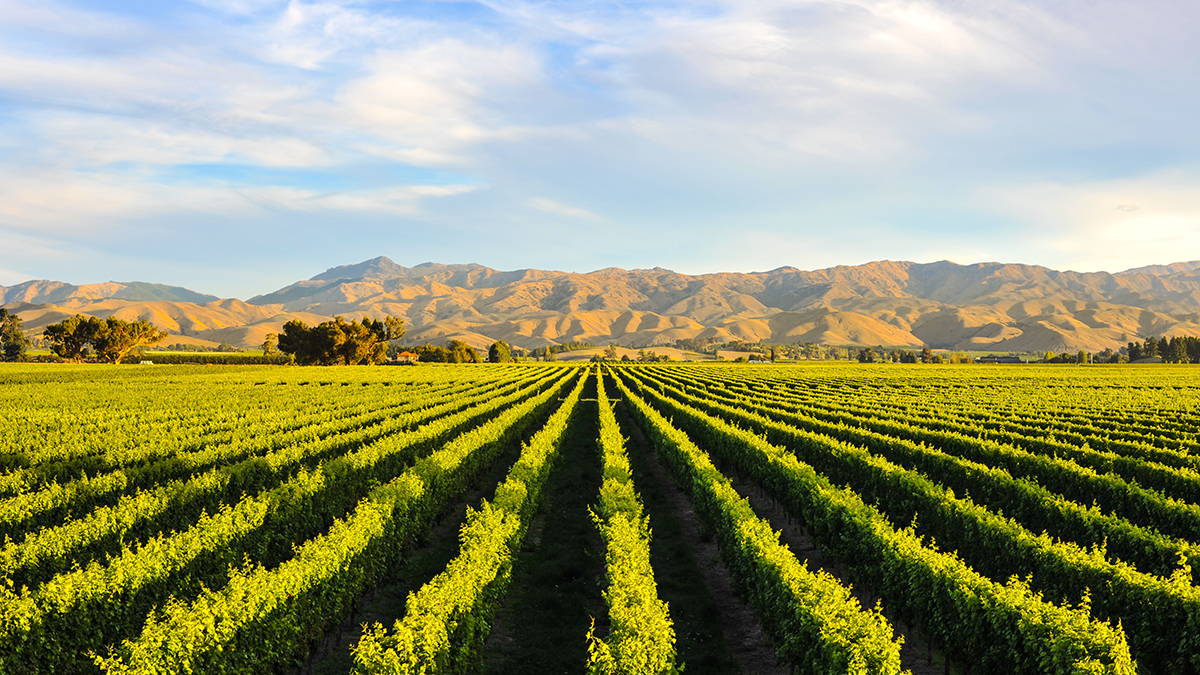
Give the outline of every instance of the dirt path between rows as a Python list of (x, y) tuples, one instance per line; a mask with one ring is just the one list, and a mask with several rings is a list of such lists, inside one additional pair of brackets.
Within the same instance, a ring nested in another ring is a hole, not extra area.
[[(824, 552), (812, 539), (798, 521), (790, 517), (782, 506), (759, 488), (731, 472), (726, 472), (732, 485), (743, 497), (747, 498), (756, 515), (769, 522), (773, 529), (781, 532), (781, 540), (787, 545), (800, 561), (806, 561), (810, 570), (823, 569), (835, 577), (844, 585), (851, 587), (853, 596), (866, 608), (873, 607), (880, 598), (861, 582), (834, 557)], [(911, 670), (914, 675), (945, 675), (944, 663), (940, 652), (928, 653), (928, 644), (913, 627), (896, 621), (885, 609), (884, 614), (892, 625), (896, 633), (904, 638), (901, 650), (901, 664), (903, 668)]]
[[(377, 585), (362, 596), (351, 614), (337, 626), (328, 630), (313, 647), (304, 663), (290, 670), (290, 675), (345, 675), (353, 669), (352, 649), (361, 637), (363, 624), (380, 623), (389, 628), (404, 615), (408, 593), (416, 591), (446, 567), (459, 551), (458, 533), (465, 519), (468, 506), (477, 508), (481, 499), (492, 497), (499, 483), (519, 456), (521, 444), (518, 440), (507, 447), (493, 464), (476, 478), (467, 491), (435, 520), (427, 535), (414, 546), (410, 548)], [(539, 429), (549, 413), (545, 413), (521, 435), (526, 442)]]
[(604, 544), (588, 510), (598, 499), (601, 482), (601, 464), (596, 441), (599, 434), (594, 379), (586, 385), (581, 402), (565, 432), (556, 460), (543, 488), (540, 506), (514, 562), (511, 581), (481, 654), (481, 672), (487, 675), (573, 675), (586, 672), (587, 650), (586, 635), (594, 617), (598, 635), (607, 634), (607, 610), (601, 594), (605, 583)]
[[(621, 405), (617, 410), (623, 433), (629, 435), (628, 451), (633, 459), (634, 453), (640, 453), (644, 460), (636, 463), (643, 473), (634, 476), (635, 485), (641, 488), (650, 480), (661, 490), (672, 513), (680, 522), (684, 539), (695, 555), (704, 586), (714, 605), (721, 635), (739, 671), (747, 675), (786, 675), (790, 669), (780, 665), (768, 638), (752, 608), (736, 594), (728, 571), (721, 560), (717, 543), (712, 537), (703, 535), (701, 525), (688, 497), (677, 487), (673, 478), (661, 463), (640, 429)], [(719, 670), (706, 670), (680, 652), (680, 660), (685, 662), (689, 674), (699, 672), (728, 672)], [(652, 526), (655, 518), (651, 512)]]

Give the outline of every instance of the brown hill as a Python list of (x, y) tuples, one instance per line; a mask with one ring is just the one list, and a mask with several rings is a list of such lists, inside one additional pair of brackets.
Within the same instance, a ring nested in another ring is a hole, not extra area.
[(423, 264), (408, 269), (384, 257), (337, 268), (248, 301), (218, 300), (185, 289), (149, 284), (101, 284), (77, 286), (41, 281), (0, 289), (0, 299), (16, 310), (34, 332), (72, 313), (149, 319), (182, 341), (228, 342), (253, 347), (293, 317), (314, 323), (328, 317), (399, 316), (406, 318), (410, 342), (439, 342), (458, 338), (481, 347), (499, 338), (527, 348), (575, 340), (627, 346), (663, 344), (690, 337), (792, 343), (807, 342), (1007, 351), (1096, 351), (1150, 335), (1175, 334), (1200, 335), (1200, 262), (1145, 267), (1118, 273), (1080, 273), (1019, 264), (986, 263), (971, 265), (887, 261), (809, 271), (786, 267), (767, 272), (686, 275), (659, 268), (644, 270), (605, 269), (586, 274), (536, 270), (499, 271), (478, 265)]

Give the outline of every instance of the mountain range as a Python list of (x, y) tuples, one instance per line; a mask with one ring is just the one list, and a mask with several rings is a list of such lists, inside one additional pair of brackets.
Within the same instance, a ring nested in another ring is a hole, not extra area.
[(223, 299), (178, 287), (138, 282), (76, 285), (42, 280), (0, 288), (0, 304), (19, 315), (32, 335), (72, 314), (149, 320), (171, 334), (166, 343), (255, 347), (292, 318), (314, 324), (332, 317), (401, 316), (409, 327), (406, 342), (416, 344), (461, 339), (481, 349), (499, 338), (526, 348), (573, 341), (640, 346), (672, 343), (681, 338), (915, 347), (1020, 352), (1104, 350), (1152, 335), (1200, 335), (1200, 261), (1148, 266), (1116, 273), (1060, 271), (1024, 264), (881, 261), (809, 271), (786, 267), (765, 272), (688, 275), (661, 268), (628, 270), (611, 268), (585, 273), (536, 270), (499, 271), (475, 264), (450, 265), (427, 263), (408, 268), (382, 257), (336, 268), (249, 300)]

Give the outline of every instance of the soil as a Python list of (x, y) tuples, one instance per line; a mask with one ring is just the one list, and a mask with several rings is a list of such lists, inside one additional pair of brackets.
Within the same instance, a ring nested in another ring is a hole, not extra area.
[[(677, 519), (683, 540), (694, 556), (700, 582), (711, 603), (711, 610), (721, 641), (728, 651), (726, 659), (708, 659), (700, 661), (690, 658), (687, 641), (678, 632), (686, 626), (685, 618), (676, 611), (678, 605), (663, 591), (676, 624), (679, 647), (679, 660), (686, 664), (686, 673), (729, 673), (731, 664), (741, 673), (759, 675), (787, 674), (789, 669), (780, 665), (768, 638), (752, 608), (736, 594), (728, 571), (721, 560), (717, 544), (713, 538), (705, 535), (688, 497), (677, 486), (669, 473), (652, 450), (641, 431), (620, 405), (618, 413), (623, 432), (629, 435), (628, 451), (635, 470), (634, 481), (646, 500), (656, 543), (663, 530), (656, 523), (656, 516), (662, 516), (651, 509), (647, 493), (653, 488), (660, 492), (671, 517)], [(654, 561), (656, 576), (661, 588), (664, 576), (658, 563)]]
[(586, 637), (594, 618), (597, 635), (606, 634), (607, 608), (601, 594), (605, 584), (604, 545), (589, 511), (598, 498), (601, 481), (601, 466), (596, 440), (599, 434), (594, 382), (587, 385), (577, 411), (567, 429), (555, 465), (543, 488), (541, 506), (534, 518), (514, 564), (512, 579), (482, 652), (482, 672), (491, 675), (579, 674), (585, 672), (588, 651)]
[[(880, 598), (865, 585), (855, 579), (854, 575), (834, 557), (824, 552), (797, 521), (790, 517), (781, 505), (756, 486), (736, 476), (727, 473), (734, 488), (747, 499), (757, 515), (770, 523), (773, 529), (781, 532), (781, 539), (801, 561), (806, 561), (809, 569), (823, 569), (851, 589), (853, 595), (865, 607), (873, 607)], [(904, 638), (901, 648), (901, 666), (916, 675), (945, 675), (944, 659), (939, 651), (929, 652), (929, 645), (913, 626), (897, 622), (886, 610), (885, 604), (884, 614), (892, 625), (896, 634)]]
[[(470, 489), (436, 520), (426, 536), (404, 555), (383, 580), (361, 598), (353, 613), (336, 627), (326, 632), (324, 638), (315, 644), (304, 664), (291, 670), (291, 675), (344, 675), (353, 669), (352, 650), (361, 636), (364, 624), (380, 623), (389, 628), (404, 615), (408, 594), (416, 591), (446, 567), (459, 551), (458, 533), (465, 519), (468, 506), (477, 507), (481, 499), (492, 497), (496, 488), (519, 455), (520, 443), (513, 443), (492, 466), (475, 480)], [(525, 433), (526, 438), (536, 431), (539, 425)]]

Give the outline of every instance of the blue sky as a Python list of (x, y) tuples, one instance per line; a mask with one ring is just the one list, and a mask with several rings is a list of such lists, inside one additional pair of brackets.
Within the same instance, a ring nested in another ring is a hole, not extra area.
[(272, 0), (199, 0), (195, 2), (79, 2), (0, 0), (0, 285), (43, 277), (77, 283), (133, 279), (182, 285), (223, 296), (250, 297), (337, 266), (384, 254), (406, 266), (431, 261), (586, 271), (606, 267), (667, 267), (685, 272), (766, 270), (787, 264), (807, 269), (884, 259), (1024, 262), (1087, 272), (1200, 258), (1200, 49), (1200, 4), (1150, 0), (1132, 3), (1063, 0), (1036, 2), (818, 0), (710, 2), (279, 2)]

